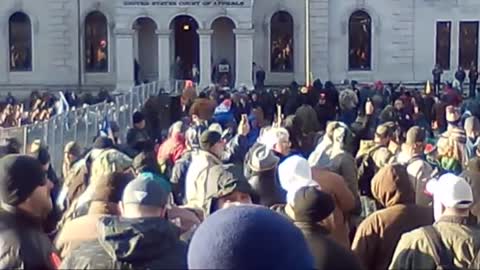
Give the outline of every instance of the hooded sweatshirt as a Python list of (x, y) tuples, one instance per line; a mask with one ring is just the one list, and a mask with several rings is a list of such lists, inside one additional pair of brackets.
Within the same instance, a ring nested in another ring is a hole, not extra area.
[(158, 217), (133, 219), (129, 219), (111, 216), (102, 218), (97, 225), (99, 233), (98, 239), (88, 242), (82, 244), (62, 261), (61, 269), (118, 269), (126, 267), (138, 269), (187, 269), (186, 256), (187, 249), (185, 244), (179, 240), (179, 232), (177, 227), (168, 221)]
[(431, 225), (433, 222), (433, 211), (429, 208), (415, 205), (415, 197), (414, 190), (409, 180), (408, 174), (404, 166), (400, 165), (383, 167), (375, 176), (372, 181), (372, 192), (375, 199), (386, 208), (376, 212), (365, 219), (360, 225), (356, 233), (352, 246), (352, 250), (360, 259), (365, 269), (387, 269), (394, 253), (396, 245), (400, 239), (402, 234), (422, 226)]

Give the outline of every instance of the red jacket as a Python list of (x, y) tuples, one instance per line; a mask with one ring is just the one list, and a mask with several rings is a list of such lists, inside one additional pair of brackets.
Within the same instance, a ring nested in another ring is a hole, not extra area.
[(176, 134), (176, 135), (169, 137), (165, 142), (161, 144), (158, 150), (157, 157), (157, 162), (160, 164), (164, 164), (167, 160), (172, 162), (173, 165), (181, 156), (186, 150), (185, 137), (181, 134)]

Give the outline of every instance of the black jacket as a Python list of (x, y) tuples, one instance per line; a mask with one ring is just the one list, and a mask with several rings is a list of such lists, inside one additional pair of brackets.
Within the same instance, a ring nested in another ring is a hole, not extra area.
[(315, 260), (315, 269), (319, 270), (336, 269), (355, 270), (362, 269), (359, 261), (351, 251), (341, 246), (333, 240), (328, 237), (328, 231), (318, 224), (311, 224), (295, 222), (295, 224), (302, 232), (307, 242), (311, 252)]
[(20, 210), (5, 206), (0, 211), (0, 269), (56, 269), (54, 262), (54, 258), (58, 258), (56, 254), (53, 246), (49, 238), (43, 231), (41, 222), (37, 219)]
[(455, 74), (455, 79), (456, 79), (461, 82), (463, 82), (465, 80), (466, 76), (466, 75), (465, 71), (461, 70), (458, 70)]
[(99, 230), (98, 239), (83, 243), (62, 261), (61, 269), (187, 269), (187, 249), (186, 244), (179, 240), (179, 229), (174, 225), (168, 221), (161, 218), (155, 218), (128, 219), (112, 216), (101, 218), (98, 224)]

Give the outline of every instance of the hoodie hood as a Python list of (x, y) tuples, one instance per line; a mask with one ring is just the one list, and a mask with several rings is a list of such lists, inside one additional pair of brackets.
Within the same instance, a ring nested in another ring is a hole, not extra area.
[(99, 233), (98, 240), (102, 246), (112, 259), (123, 262), (128, 262), (149, 261), (156, 260), (169, 255), (173, 250), (178, 249), (179, 229), (174, 225), (165, 219), (155, 217), (151, 218), (129, 219), (116, 216), (109, 216), (101, 219), (97, 225)]
[(415, 196), (414, 191), (405, 167), (401, 165), (391, 165), (383, 167), (372, 179), (372, 193), (375, 199), (385, 207), (390, 207), (399, 204), (411, 204), (415, 203)]

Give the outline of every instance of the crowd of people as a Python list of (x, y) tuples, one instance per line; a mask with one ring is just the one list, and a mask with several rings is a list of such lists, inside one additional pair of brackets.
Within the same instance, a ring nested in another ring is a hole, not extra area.
[(108, 92), (109, 91), (102, 90), (95, 96), (89, 93), (86, 93), (80, 96), (70, 91), (63, 93), (64, 100), (62, 100), (60, 96), (50, 92), (45, 92), (33, 91), (27, 101), (21, 101), (16, 98), (9, 92), (3, 102), (0, 102), (0, 128), (19, 127), (23, 125), (33, 124), (49, 120), (53, 116), (61, 113), (70, 108), (79, 107), (86, 105), (90, 105), (112, 100)]
[(165, 138), (157, 127), (158, 115), (147, 110), (135, 112), (125, 140), (119, 136), (121, 127), (112, 122), (109, 131), (95, 138), (92, 146), (87, 149), (72, 141), (65, 146), (63, 167), (58, 172), (51, 166), (48, 146), (37, 140), (25, 155), (19, 154), (19, 143), (12, 140), (2, 147), (0, 163), (0, 243), (0, 268), (53, 269), (445, 269), (480, 268), (480, 228), (478, 224), (480, 187), (480, 105), (476, 97), (464, 100), (460, 89), (447, 84), (434, 91), (428, 83), (424, 89), (410, 89), (401, 85), (376, 83), (363, 85), (353, 81), (338, 89), (333, 83), (316, 80), (311, 87), (302, 87), (295, 83), (280, 91), (260, 89), (249, 92), (242, 90), (226, 90), (213, 86), (198, 93), (190, 84), (181, 97), (183, 118), (171, 125)]

